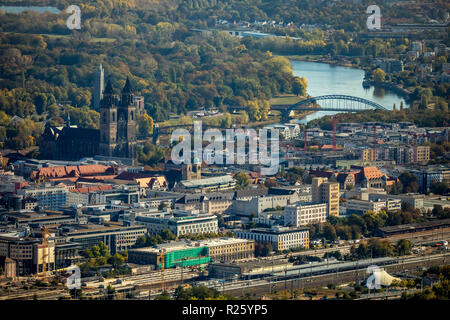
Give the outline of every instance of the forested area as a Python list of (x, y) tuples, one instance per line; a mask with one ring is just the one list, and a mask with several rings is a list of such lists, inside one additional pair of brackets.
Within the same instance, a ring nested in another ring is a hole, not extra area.
[[(163, 6), (156, 5), (148, 10), (141, 10), (130, 1), (97, 1), (80, 4), (82, 14), (82, 31), (70, 31), (65, 25), (68, 14), (59, 14), (28, 12), (0, 15), (0, 110), (3, 111), (0, 126), (0, 141), (6, 141), (5, 147), (19, 149), (32, 146), (40, 134), (32, 135), (21, 131), (18, 126), (22, 121), (10, 121), (13, 115), (31, 121), (42, 130), (44, 120), (54, 125), (62, 125), (70, 120), (70, 124), (82, 127), (98, 128), (98, 111), (91, 110), (94, 76), (100, 62), (106, 70), (106, 77), (111, 80), (117, 91), (123, 87), (126, 77), (130, 77), (137, 92), (145, 96), (145, 107), (148, 114), (156, 121), (165, 121), (170, 113), (184, 114), (189, 110), (201, 108), (219, 108), (224, 112), (228, 106), (245, 106), (252, 121), (267, 118), (267, 100), (276, 94), (292, 92), (293, 75), (288, 59), (272, 56), (269, 52), (249, 51), (238, 39), (223, 33), (202, 34), (192, 31), (185, 23), (176, 21)], [(64, 1), (56, 1), (57, 6), (61, 8), (67, 6)], [(6, 4), (16, 4), (12, 1)]]
[[(268, 106), (267, 100), (276, 95), (286, 93), (303, 94), (306, 87), (298, 87), (301, 78), (294, 78), (288, 59), (271, 55), (271, 51), (277, 54), (341, 54), (357, 56), (367, 54), (378, 56), (403, 53), (409, 45), (402, 39), (392, 42), (372, 41), (357, 43), (351, 40), (351, 33), (365, 27), (367, 2), (356, 3), (344, 1), (337, 2), (306, 0), (279, 0), (275, 6), (271, 0), (164, 0), (100, 0), (96, 1), (36, 0), (4, 0), (1, 5), (36, 6), (57, 6), (61, 14), (24, 11), (20, 14), (0, 13), (0, 112), (0, 143), (9, 148), (20, 149), (34, 145), (45, 123), (59, 126), (69, 122), (82, 127), (97, 128), (99, 115), (96, 110), (91, 110), (94, 75), (101, 62), (117, 91), (123, 86), (128, 75), (131, 79), (137, 92), (145, 97), (145, 108), (152, 121), (165, 121), (171, 113), (182, 115), (199, 108), (218, 108), (223, 112), (230, 106), (243, 106), (250, 121), (267, 120)], [(329, 25), (337, 31), (328, 36), (321, 30), (310, 31), (297, 29), (261, 30), (283, 35), (302, 37), (301, 41), (279, 38), (258, 39), (246, 38), (242, 40), (219, 31), (203, 32), (199, 30), (211, 29), (220, 18), (238, 22), (267, 20), (281, 22), (293, 21), (297, 24)], [(70, 5), (79, 5), (82, 13), (81, 30), (69, 30), (65, 24), (69, 14), (64, 11)], [(24, 131), (22, 121), (10, 121), (14, 115), (33, 122), (33, 129)], [(439, 17), (439, 7), (448, 5), (441, 1), (435, 1), (428, 15)], [(381, 3), (382, 10), (393, 17), (394, 13)], [(449, 88), (441, 88), (441, 97), (446, 95)]]

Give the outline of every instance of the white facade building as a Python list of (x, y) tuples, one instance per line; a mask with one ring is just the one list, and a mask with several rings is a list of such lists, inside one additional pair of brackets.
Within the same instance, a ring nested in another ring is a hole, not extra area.
[(306, 226), (304, 225), (326, 222), (327, 214), (327, 203), (297, 203), (297, 204), (285, 207), (284, 214), (284, 223), (287, 227), (289, 225), (293, 227)]

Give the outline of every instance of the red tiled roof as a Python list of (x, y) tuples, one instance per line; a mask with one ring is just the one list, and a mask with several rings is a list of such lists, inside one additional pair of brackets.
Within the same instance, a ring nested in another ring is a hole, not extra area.
[(61, 166), (40, 168), (39, 170), (33, 172), (31, 176), (34, 180), (40, 177), (47, 178), (54, 178), (73, 177), (95, 175), (100, 175), (114, 172), (113, 168), (108, 166), (100, 165), (81, 165), (79, 166)]
[(363, 176), (369, 179), (377, 178), (381, 178), (383, 175), (379, 170), (378, 168), (374, 167), (364, 167), (362, 170)]
[(106, 190), (112, 190), (112, 186), (110, 185), (106, 185), (102, 186), (98, 186), (88, 187), (78, 188), (71, 190), (71, 192), (86, 193), (99, 191)]

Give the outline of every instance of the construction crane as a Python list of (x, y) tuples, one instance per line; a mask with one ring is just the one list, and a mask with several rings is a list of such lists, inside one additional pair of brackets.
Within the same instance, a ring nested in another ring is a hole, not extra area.
[(161, 249), (160, 252), (161, 271), (161, 284), (162, 292), (166, 291), (165, 290), (165, 285), (164, 274), (165, 264), (164, 249)]
[(337, 115), (334, 115), (333, 118), (332, 122), (333, 136), (333, 151), (336, 151), (337, 150), (336, 141), (336, 133), (337, 119)]
[(49, 263), (48, 260), (49, 255), (48, 250), (48, 243), (47, 238), (50, 237), (51, 237), (51, 235), (46, 227), (46, 226), (43, 227), (42, 238), (43, 236), (42, 245), (43, 251), (42, 266), (42, 270), (43, 278), (45, 281), (46, 277), (47, 265)]
[(373, 125), (373, 147), (372, 145), (373, 153), (373, 157), (375, 161), (376, 159), (376, 155), (377, 139), (377, 126), (375, 125)]
[(308, 133), (307, 128), (305, 125), (304, 136), (304, 152), (307, 152), (307, 137)]

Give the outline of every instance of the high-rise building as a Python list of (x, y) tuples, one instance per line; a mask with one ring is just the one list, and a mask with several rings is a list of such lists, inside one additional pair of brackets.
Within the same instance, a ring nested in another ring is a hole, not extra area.
[(328, 204), (328, 216), (339, 216), (339, 200), (340, 196), (339, 189), (339, 182), (329, 182), (327, 178), (316, 178), (318, 177), (312, 179), (312, 201), (319, 203), (324, 202)]
[(362, 152), (362, 160), (365, 161), (376, 161), (376, 151), (372, 148), (370, 149), (364, 149)]
[(104, 70), (102, 66), (102, 64), (100, 64), (95, 76), (94, 91), (94, 107), (95, 111), (100, 109), (100, 104), (103, 97), (104, 85)]
[(427, 163), (430, 159), (430, 147), (428, 146), (415, 146), (412, 150), (412, 159), (414, 163)]

